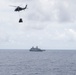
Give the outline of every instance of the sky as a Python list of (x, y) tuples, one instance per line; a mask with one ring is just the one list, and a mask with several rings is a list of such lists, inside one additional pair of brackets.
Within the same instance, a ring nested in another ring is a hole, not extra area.
[[(1, 0), (0, 3), (0, 49), (30, 49), (33, 45), (34, 47), (39, 46), (39, 48), (46, 49), (69, 49), (71, 50), (76, 49), (76, 0), (6, 0)], [(23, 7), (27, 4), (28, 5), (28, 9), (25, 10), (20, 12), (20, 13), (14, 11), (15, 9), (15, 7), (11, 7), (10, 5), (18, 6), (19, 4), (22, 8)], [(19, 19), (20, 18), (24, 19), (23, 20), (23, 23), (18, 23)]]

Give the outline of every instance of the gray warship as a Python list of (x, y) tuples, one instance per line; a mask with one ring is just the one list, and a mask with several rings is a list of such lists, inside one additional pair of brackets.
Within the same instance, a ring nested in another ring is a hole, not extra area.
[(39, 48), (38, 47), (37, 45), (35, 49), (35, 47), (32, 47), (29, 51), (39, 52), (46, 51)]

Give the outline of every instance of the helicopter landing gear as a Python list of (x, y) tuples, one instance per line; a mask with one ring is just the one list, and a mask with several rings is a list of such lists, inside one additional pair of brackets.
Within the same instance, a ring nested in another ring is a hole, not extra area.
[(19, 20), (19, 23), (22, 23), (23, 21), (21, 17)]

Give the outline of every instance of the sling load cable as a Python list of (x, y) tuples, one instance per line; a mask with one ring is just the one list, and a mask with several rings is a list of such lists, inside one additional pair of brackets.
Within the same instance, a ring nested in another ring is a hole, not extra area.
[(20, 15), (20, 12), (18, 12), (19, 14), (19, 23), (22, 23), (23, 21)]

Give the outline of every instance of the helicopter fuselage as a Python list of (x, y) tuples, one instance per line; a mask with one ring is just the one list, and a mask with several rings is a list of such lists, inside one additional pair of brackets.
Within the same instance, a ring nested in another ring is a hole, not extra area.
[(18, 7), (14, 10), (17, 11), (18, 11), (18, 12), (25, 9), (25, 8)]
[(19, 6), (13, 11), (19, 11), (17, 12), (27, 9), (27, 5), (23, 8)]

